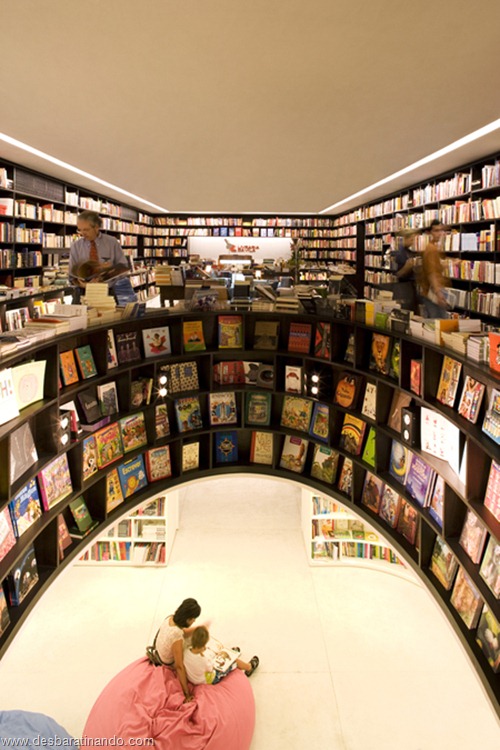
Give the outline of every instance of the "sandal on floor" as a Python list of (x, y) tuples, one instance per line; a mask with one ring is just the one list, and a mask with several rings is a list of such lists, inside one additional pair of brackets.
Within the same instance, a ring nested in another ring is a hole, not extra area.
[(245, 670), (245, 673), (249, 678), (257, 668), (259, 665), (259, 660), (258, 656), (254, 656), (250, 659), (251, 669), (249, 670)]
[(241, 648), (238, 646), (234, 646), (230, 648), (232, 649), (232, 650), (238, 653), (241, 653)]

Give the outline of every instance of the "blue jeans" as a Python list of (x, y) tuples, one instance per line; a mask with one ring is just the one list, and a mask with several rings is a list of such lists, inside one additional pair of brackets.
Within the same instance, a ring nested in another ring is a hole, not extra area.
[(426, 317), (431, 318), (448, 318), (449, 316), (445, 308), (442, 307), (428, 299), (429, 298), (424, 297), (423, 300), (425, 309)]

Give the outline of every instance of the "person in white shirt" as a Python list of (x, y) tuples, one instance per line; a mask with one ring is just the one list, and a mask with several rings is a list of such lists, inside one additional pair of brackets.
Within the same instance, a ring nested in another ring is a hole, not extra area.
[(198, 626), (193, 630), (191, 638), (191, 645), (186, 648), (184, 655), (184, 665), (188, 681), (195, 685), (206, 684), (216, 684), (235, 668), (244, 670), (246, 675), (250, 676), (259, 665), (259, 659), (255, 655), (248, 663), (238, 658), (224, 671), (219, 670), (217, 666), (218, 658), (216, 653), (207, 647), (210, 637), (208, 629), (204, 626)]
[(189, 598), (183, 601), (174, 614), (167, 617), (162, 624), (155, 639), (155, 646), (163, 664), (174, 668), (181, 684), (186, 702), (190, 701), (193, 697), (189, 690), (183, 659), (184, 655), (185, 638), (189, 637), (193, 631), (192, 626), (201, 613), (201, 607), (195, 599)]

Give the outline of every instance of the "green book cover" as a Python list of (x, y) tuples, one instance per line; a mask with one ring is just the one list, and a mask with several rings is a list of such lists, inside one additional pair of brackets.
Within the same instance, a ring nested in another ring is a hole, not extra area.
[(372, 425), (369, 430), (368, 435), (362, 456), (362, 460), (374, 468), (375, 466), (375, 460), (376, 438), (376, 430)]

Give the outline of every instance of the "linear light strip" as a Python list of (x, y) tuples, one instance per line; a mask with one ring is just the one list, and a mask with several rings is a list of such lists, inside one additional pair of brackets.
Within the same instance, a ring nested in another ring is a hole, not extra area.
[(169, 210), (162, 207), (104, 180), (63, 161), (0, 132), (0, 140), (58, 166), (78, 175), (91, 180), (103, 186), (111, 189), (123, 195), (138, 201), (148, 206), (159, 210), (168, 214)]
[(435, 152), (394, 173), (332, 205), (320, 211), (319, 214), (324, 214), (344, 204), (394, 180), (408, 173), (464, 146), (482, 137), (491, 133), (500, 128), (500, 118), (465, 136)]

